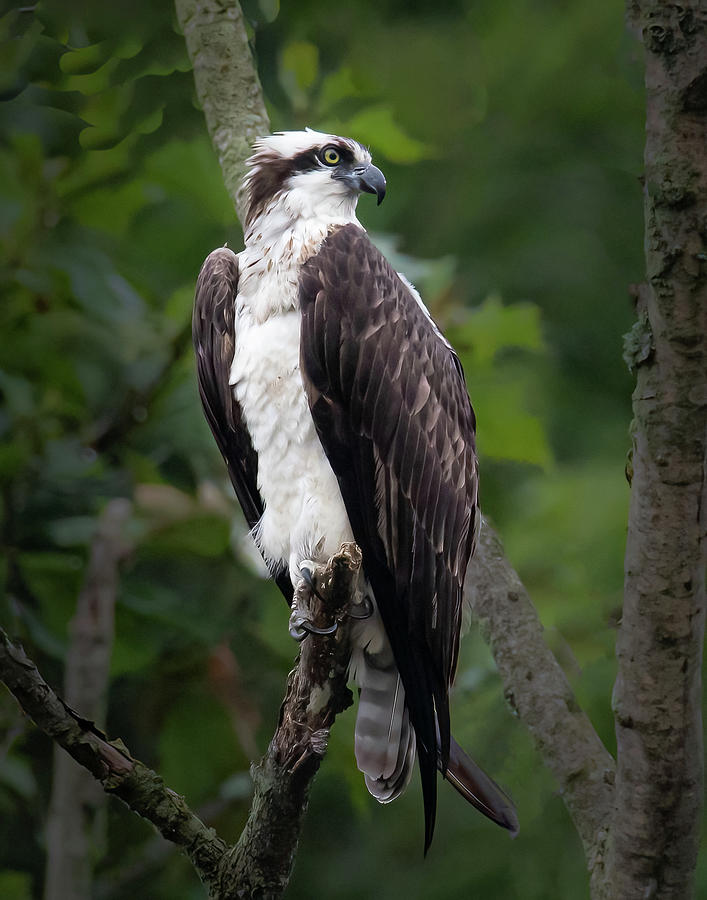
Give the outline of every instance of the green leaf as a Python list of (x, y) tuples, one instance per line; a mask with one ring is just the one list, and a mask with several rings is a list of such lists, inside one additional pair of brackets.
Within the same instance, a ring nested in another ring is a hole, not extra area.
[(263, 21), (268, 24), (274, 22), (278, 15), (280, 10), (280, 4), (279, 0), (258, 0), (258, 5)]
[(89, 45), (75, 49), (70, 49), (60, 58), (60, 70), (68, 75), (83, 75), (93, 73), (115, 54), (115, 41), (104, 41), (99, 43)]
[(477, 437), (480, 453), (490, 457), (533, 464), (545, 467), (551, 463), (552, 456), (543, 425), (538, 417), (528, 411), (524, 383), (517, 378), (505, 383), (491, 375), (475, 378), (469, 387), (477, 419)]
[(311, 87), (317, 77), (319, 61), (319, 50), (314, 44), (303, 41), (293, 41), (284, 48), (281, 57), (281, 71), (286, 83), (293, 77), (295, 86), (301, 90)]
[(342, 124), (340, 133), (353, 135), (364, 144), (369, 144), (381, 152), (391, 161), (408, 164), (436, 156), (436, 151), (430, 146), (408, 135), (395, 120), (391, 108), (384, 104), (366, 108)]
[(29, 873), (7, 870), (0, 873), (0, 896), (5, 900), (31, 900), (32, 896), (32, 877)]
[(239, 747), (226, 710), (206, 690), (206, 686), (202, 684), (193, 686), (191, 693), (182, 694), (168, 713), (160, 733), (160, 774), (172, 789), (184, 794), (192, 804), (214, 793), (222, 780), (232, 775), (236, 765), (246, 769), (247, 763)]
[(228, 521), (218, 516), (198, 515), (160, 529), (145, 545), (145, 552), (166, 555), (191, 553), (204, 557), (217, 557), (228, 548), (230, 527)]
[(24, 417), (31, 416), (36, 407), (35, 388), (28, 380), (20, 376), (14, 376), (0, 369), (0, 388), (5, 402), (14, 416)]
[(453, 330), (459, 343), (471, 347), (474, 367), (485, 367), (491, 362), (499, 350), (510, 347), (522, 348), (538, 352), (543, 349), (540, 308), (534, 304), (524, 302), (505, 306), (498, 294), (490, 294), (481, 305), (470, 312), (464, 327)]
[(47, 529), (54, 543), (60, 547), (66, 547), (87, 546), (95, 535), (96, 529), (96, 519), (91, 516), (72, 516), (48, 522)]
[(348, 66), (343, 66), (335, 72), (327, 76), (323, 81), (319, 97), (319, 106), (322, 112), (327, 112), (340, 101), (358, 95), (358, 88), (354, 81), (352, 69)]

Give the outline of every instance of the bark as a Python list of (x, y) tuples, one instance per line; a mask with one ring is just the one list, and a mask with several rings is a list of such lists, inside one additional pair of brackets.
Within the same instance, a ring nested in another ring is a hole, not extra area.
[(150, 821), (167, 839), (171, 840), (185, 852), (207, 885), (213, 881), (227, 845), (192, 814), (181, 797), (167, 788), (157, 774), (132, 757), (121, 741), (110, 742), (90, 721), (82, 718), (62, 701), (47, 684), (21, 648), (11, 642), (4, 630), (0, 629), (0, 678), (39, 728), (52, 738), (99, 781), (105, 791), (116, 795), (132, 809)]
[(243, 13), (237, 0), (175, 0), (177, 15), (193, 66), (197, 95), (203, 109), (208, 130), (222, 170), (226, 187), (235, 205), (240, 222), (244, 222), (245, 202), (241, 184), (245, 169), (245, 161), (249, 155), (255, 138), (269, 133), (270, 128), (259, 78), (251, 55)]
[[(298, 665), (290, 674), (278, 726), (265, 757), (252, 771), (256, 789), (248, 820), (223, 872), (225, 881), (230, 879), (240, 885), (240, 897), (277, 897), (285, 890), (291, 874), (301, 827), (306, 813), (311, 785), (327, 749), (329, 731), (336, 715), (352, 704), (352, 697), (347, 685), (347, 671), (350, 653), (347, 628), (344, 623), (332, 637), (307, 636), (302, 644)], [(355, 544), (347, 544), (323, 568), (318, 566), (317, 587), (325, 603), (313, 596), (310, 607), (314, 624), (324, 628), (331, 621), (341, 622), (349, 606), (361, 564), (361, 552)]]
[[(702, 787), (698, 677), (704, 617), (704, 523), (705, 359), (705, 275), (704, 224), (707, 220), (704, 149), (707, 82), (704, 18), (687, 8), (646, 1), (631, 9), (647, 47), (648, 137), (646, 153), (646, 202), (648, 285), (639, 294), (639, 321), (629, 352), (638, 373), (635, 408), (634, 484), (626, 562), (626, 604), (618, 644), (619, 670), (615, 696), (619, 756), (614, 789), (612, 760), (574, 699), (569, 684), (544, 642), (536, 613), (491, 530), (485, 526), (467, 583), (475, 610), (491, 644), (509, 702), (528, 727), (543, 758), (554, 773), (584, 845), (595, 898), (688, 897), (694, 865)], [(0, 673), (37, 722), (102, 782), (186, 852), (214, 897), (280, 896), (289, 876), (311, 783), (325, 750), (328, 731), (337, 712), (350, 701), (343, 674), (348, 653), (343, 628), (333, 637), (307, 637), (296, 671), (291, 675), (279, 725), (264, 761), (254, 770), (255, 796), (248, 823), (237, 847), (229, 848), (145, 767), (62, 704), (19, 651), (6, 641), (0, 644)], [(197, 90), (231, 197), (243, 215), (238, 188), (253, 137), (269, 127), (240, 9), (233, 0), (175, 0), (194, 68)], [(336, 597), (332, 609), (319, 611), (327, 621), (341, 617), (343, 595), (329, 583), (331, 569), (323, 582)], [(353, 579), (357, 564), (353, 548), (341, 574)]]
[(707, 17), (698, 4), (670, 5), (652, 0), (639, 0), (629, 7), (630, 23), (644, 41), (646, 63), (645, 238), (647, 282), (638, 292), (639, 340), (633, 340), (637, 384), (633, 397), (633, 480), (625, 565), (624, 609), (617, 647), (619, 665), (614, 697), (618, 753), (616, 805), (607, 878), (607, 896), (622, 898), (689, 898), (692, 894), (703, 792), (700, 668), (705, 619), (704, 546), (706, 498), (705, 485), (707, 278), (705, 243), (707, 216)]
[[(509, 701), (529, 728), (541, 755), (557, 778), (569, 810), (583, 841), (593, 881), (600, 881), (603, 872), (604, 848), (613, 794), (613, 759), (603, 746), (586, 715), (581, 712), (565, 676), (542, 637), (542, 628), (528, 595), (505, 557), (493, 532), (485, 525), (477, 552), (469, 568), (467, 587), (494, 653)], [(178, 14), (194, 69), (195, 82), (227, 186), (242, 222), (244, 205), (237, 189), (252, 138), (270, 129), (237, 0), (176, 0)], [(224, 41), (231, 47), (228, 53), (223, 52)], [(223, 147), (231, 148), (234, 152), (225, 155)]]
[(592, 884), (597, 886), (602, 882), (605, 857), (605, 847), (614, 794), (614, 760), (599, 738), (585, 713), (581, 709), (559, 664), (543, 639), (543, 627), (524, 586), (504, 555), (500, 540), (485, 519), (482, 523), (477, 551), (471, 562), (466, 591), (485, 638), (490, 645), (502, 680), (507, 701), (528, 729), (543, 760), (557, 780), (560, 792), (582, 841)]
[[(128, 549), (124, 534), (124, 527), (131, 510), (129, 501), (115, 498), (107, 506), (99, 521), (92, 547), (85, 581), (78, 598), (76, 612), (70, 626), (71, 637), (66, 659), (64, 694), (67, 703), (83, 717), (102, 722), (105, 716), (105, 707), (114, 630), (114, 611), (119, 575), (119, 564)], [(91, 896), (93, 865), (97, 851), (105, 842), (104, 793), (89, 772), (56, 746), (54, 752), (52, 791), (47, 828), (47, 868), (45, 878), (45, 900), (88, 900)]]
[(106, 792), (117, 796), (187, 855), (214, 900), (280, 897), (289, 880), (310, 789), (327, 747), (329, 731), (337, 714), (351, 704), (351, 694), (345, 683), (349, 652), (346, 624), (341, 625), (361, 564), (360, 552), (355, 545), (345, 545), (325, 566), (315, 568), (315, 580), (323, 600), (313, 599), (311, 606), (313, 622), (323, 629), (336, 622), (340, 626), (332, 636), (309, 635), (303, 643), (297, 665), (290, 675), (276, 733), (261, 764), (253, 770), (255, 791), (249, 819), (237, 844), (231, 848), (191, 811), (182, 797), (167, 788), (157, 774), (132, 757), (121, 741), (111, 741), (92, 723), (67, 706), (49, 687), (24, 652), (0, 628), (0, 677), (37, 725), (97, 779)]

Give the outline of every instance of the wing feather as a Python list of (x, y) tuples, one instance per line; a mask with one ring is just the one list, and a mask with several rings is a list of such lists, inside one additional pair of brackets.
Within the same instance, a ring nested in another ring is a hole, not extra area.
[[(196, 357), (198, 384), (204, 413), (227, 466), (231, 481), (249, 527), (254, 529), (263, 514), (263, 503), (257, 487), (258, 459), (230, 384), (230, 372), (235, 346), (235, 306), (238, 287), (238, 258), (230, 249), (223, 247), (212, 252), (204, 262), (197, 283), (192, 320), (192, 334)], [(271, 572), (288, 603), (292, 602), (293, 589), (287, 572)]]
[(302, 268), (300, 294), (302, 318), (301, 368), (312, 414), (323, 447), (334, 470), (395, 657), (416, 735), (426, 813), (426, 845), (431, 839), (434, 822), (438, 744), (444, 772), (450, 748), (448, 692), (456, 667), (461, 623), (461, 597), (467, 563), (473, 549), (477, 485), (474, 418), (459, 361), (438, 332), (416, 297), (359, 227), (352, 225), (335, 230)]

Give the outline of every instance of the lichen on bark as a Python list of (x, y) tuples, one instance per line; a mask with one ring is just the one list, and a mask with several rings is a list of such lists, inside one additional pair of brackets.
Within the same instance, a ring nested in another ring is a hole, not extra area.
[(653, 0), (638, 0), (629, 6), (630, 23), (645, 45), (647, 118), (644, 203), (647, 283), (640, 294), (638, 312), (652, 335), (651, 352), (639, 362), (633, 405), (632, 493), (626, 554), (623, 616), (617, 644), (619, 668), (614, 695), (618, 757), (615, 812), (612, 823), (608, 874), (612, 898), (655, 897), (672, 899), (691, 897), (703, 796), (700, 671), (705, 615), (705, 436), (707, 421), (707, 273), (705, 247), (707, 212), (707, 108), (701, 87), (706, 83), (707, 17), (697, 4), (669, 5)]

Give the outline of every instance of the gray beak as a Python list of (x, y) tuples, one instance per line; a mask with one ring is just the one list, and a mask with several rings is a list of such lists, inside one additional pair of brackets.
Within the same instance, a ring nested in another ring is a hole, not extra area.
[(386, 193), (386, 180), (381, 170), (371, 164), (366, 167), (362, 172), (358, 172), (355, 176), (359, 190), (376, 195), (378, 206), (383, 200)]

